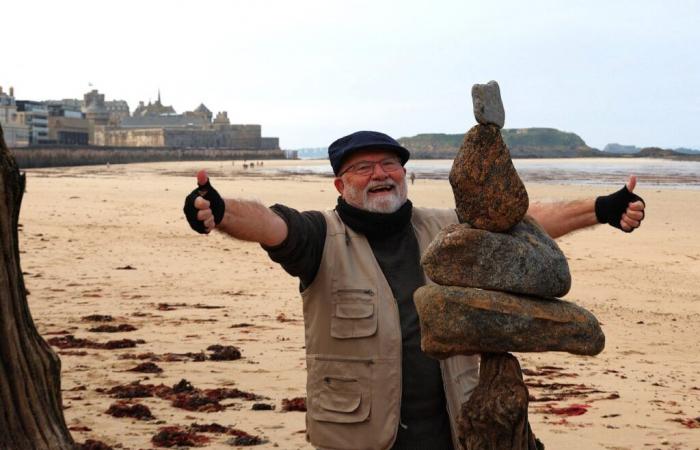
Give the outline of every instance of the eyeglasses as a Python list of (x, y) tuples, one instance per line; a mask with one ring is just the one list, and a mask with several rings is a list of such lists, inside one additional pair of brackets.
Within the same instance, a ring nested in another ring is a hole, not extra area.
[(402, 168), (400, 161), (395, 158), (389, 158), (378, 161), (360, 161), (348, 167), (338, 175), (339, 177), (348, 172), (351, 172), (358, 175), (363, 176), (371, 175), (374, 171), (376, 165), (379, 164), (384, 172), (391, 173), (389, 172), (394, 172)]

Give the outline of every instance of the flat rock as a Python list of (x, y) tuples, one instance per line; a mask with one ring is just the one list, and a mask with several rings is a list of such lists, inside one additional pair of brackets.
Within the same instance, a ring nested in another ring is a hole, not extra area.
[(492, 125), (476, 125), (469, 130), (455, 159), (449, 177), (455, 198), (457, 214), (461, 223), (469, 223), (475, 228), (498, 232), (506, 231), (522, 220), (529, 206), (528, 194), (511, 160), (509, 151), (503, 140), (499, 129)]
[(443, 229), (435, 238), (427, 249), (422, 261), (426, 275), (437, 284), (453, 286), (472, 287), (545, 297), (562, 297), (570, 290), (571, 278), (566, 258), (557, 245), (531, 217), (527, 216), (506, 233), (495, 233), (472, 228), (467, 224), (453, 224)]
[(421, 345), (424, 352), (434, 357), (442, 359), (452, 355), (485, 353), (562, 351), (582, 355), (596, 355), (604, 349), (605, 338), (597, 320), (590, 312), (572, 303), (561, 300), (521, 296), (500, 292), (461, 287), (429, 285), (420, 288), (413, 294), (419, 316), (422, 336)]
[(472, 97), (474, 114), (478, 123), (486, 125), (491, 124), (503, 129), (505, 118), (505, 113), (500, 93), (500, 88), (497, 82), (492, 80), (485, 84), (474, 84), (472, 88)]

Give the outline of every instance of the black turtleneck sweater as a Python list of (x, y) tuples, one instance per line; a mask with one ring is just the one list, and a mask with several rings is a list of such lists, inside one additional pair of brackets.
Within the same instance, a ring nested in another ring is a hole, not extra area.
[[(424, 276), (420, 262), (420, 252), (416, 236), (410, 221), (412, 213), (412, 205), (409, 200), (396, 212), (391, 214), (373, 213), (355, 208), (339, 198), (336, 210), (345, 224), (357, 232), (365, 235), (398, 304), (402, 337), (402, 378), (401, 423), (394, 450), (452, 450), (452, 444), (439, 363), (422, 352), (420, 348), (420, 330), (418, 317), (413, 299), (413, 292), (424, 283)], [(323, 215), (316, 211), (300, 212), (282, 205), (275, 205), (271, 208), (287, 223), (289, 232), (285, 241), (278, 246), (266, 249), (271, 259), (280, 264), (289, 274), (299, 277), (301, 291), (312, 283), (320, 266), (326, 234), (326, 224)]]

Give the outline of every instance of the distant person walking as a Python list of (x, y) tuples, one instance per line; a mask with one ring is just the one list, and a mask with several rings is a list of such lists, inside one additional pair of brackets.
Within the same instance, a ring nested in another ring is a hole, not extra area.
[(411, 184), (413, 185), (415, 182), (416, 177), (415, 172), (411, 172), (410, 177)]

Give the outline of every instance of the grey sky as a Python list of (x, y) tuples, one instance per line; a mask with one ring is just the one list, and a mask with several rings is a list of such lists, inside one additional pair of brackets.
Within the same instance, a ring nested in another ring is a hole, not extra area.
[(553, 127), (578, 133), (588, 144), (600, 148), (610, 142), (650, 146), (700, 148), (700, 1), (691, 1), (335, 1), (327, 0), (189, 1), (123, 0), (119, 2), (34, 0), (5, 2), (1, 7), (3, 37), (0, 86), (14, 86), (19, 99), (80, 98), (91, 83), (110, 99), (126, 99), (133, 111), (139, 100), (154, 100), (160, 87), (164, 101), (180, 112), (193, 109), (202, 101), (213, 111), (227, 110), (233, 123), (261, 123), (265, 136), (279, 136), (283, 148), (326, 146), (337, 137), (359, 129), (381, 130), (397, 137), (430, 132), (463, 133), (474, 123), (469, 92), (472, 83), (498, 79), (506, 108), (506, 127)]

